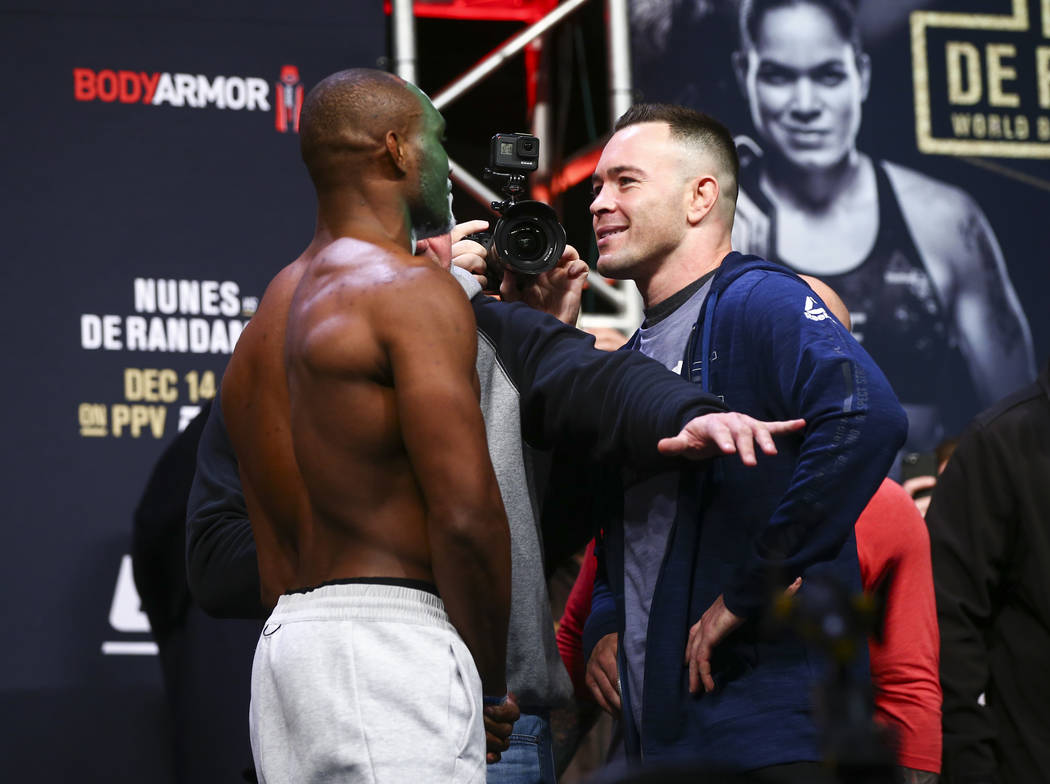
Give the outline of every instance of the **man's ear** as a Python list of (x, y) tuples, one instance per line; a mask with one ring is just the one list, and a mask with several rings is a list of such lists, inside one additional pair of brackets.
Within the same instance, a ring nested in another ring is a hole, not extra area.
[(388, 130), (385, 136), (385, 144), (386, 152), (392, 164), (400, 173), (405, 174), (407, 171), (408, 165), (406, 144), (404, 135), (400, 134), (393, 130)]
[(688, 222), (693, 225), (699, 223), (713, 208), (718, 201), (720, 193), (720, 187), (716, 178), (712, 175), (704, 175), (692, 182), (690, 198), (686, 215)]

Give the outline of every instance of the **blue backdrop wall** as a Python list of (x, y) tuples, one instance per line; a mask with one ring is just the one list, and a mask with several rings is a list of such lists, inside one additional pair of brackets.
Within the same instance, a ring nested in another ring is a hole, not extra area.
[(314, 197), (299, 159), (294, 110), (302, 92), (330, 72), (352, 66), (374, 66), (385, 51), (385, 23), (379, 2), (163, 2), (147, 4), (113, 1), (88, 4), (66, 2), (4, 3), (0, 8), (0, 45), (8, 84), (0, 117), (3, 248), (0, 291), (8, 365), (4, 385), (4, 553), (0, 581), (6, 639), (0, 647), (0, 754), (8, 780), (168, 781), (171, 774), (160, 673), (145, 616), (139, 610), (127, 558), (133, 510), (156, 458), (214, 390), (233, 344), (270, 277), (309, 241), (314, 219)]

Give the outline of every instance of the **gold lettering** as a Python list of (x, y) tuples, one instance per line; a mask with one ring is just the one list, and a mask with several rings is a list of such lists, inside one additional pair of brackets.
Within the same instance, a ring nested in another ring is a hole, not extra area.
[(1014, 129), (1015, 135), (1018, 140), (1024, 140), (1028, 139), (1030, 130), (1027, 118), (1023, 115), (1019, 115), (1015, 117), (1014, 124)]
[(157, 439), (163, 438), (166, 418), (167, 408), (163, 406), (150, 407), (149, 414), (149, 418), (152, 435)]
[(988, 99), (990, 105), (1000, 107), (1010, 107), (1015, 108), (1020, 105), (1020, 98), (1018, 94), (1004, 91), (1003, 86), (1004, 81), (1015, 81), (1017, 74), (1015, 68), (1003, 64), (1003, 59), (1016, 57), (1016, 47), (1011, 44), (989, 44), (986, 49), (986, 62), (988, 85)]
[(1050, 108), (1050, 46), (1041, 46), (1036, 48), (1036, 67), (1039, 105), (1041, 109), (1046, 109)]
[(174, 402), (177, 398), (178, 393), (177, 391), (178, 377), (176, 372), (171, 369), (165, 369), (160, 371), (159, 378), (159, 400), (168, 403)]
[(158, 370), (149, 368), (145, 369), (129, 368), (125, 370), (125, 397), (126, 401), (174, 402), (178, 395), (177, 389), (178, 379), (177, 373), (173, 370), (169, 369)]
[(124, 404), (114, 404), (111, 409), (111, 418), (112, 435), (115, 437), (121, 437), (123, 433), (123, 428), (131, 422), (131, 407)]
[(142, 428), (151, 422), (149, 412), (150, 406), (135, 405), (131, 407), (131, 433), (132, 437), (137, 438), (141, 435)]
[(1041, 115), (1037, 120), (1037, 134), (1040, 141), (1050, 141), (1050, 118)]
[[(974, 105), (980, 101), (982, 94), (980, 53), (973, 43), (953, 41), (947, 43), (946, 53), (947, 61), (948, 91), (949, 103), (959, 105)], [(963, 68), (965, 59), (966, 87), (964, 88)]]
[(125, 399), (129, 401), (140, 400), (144, 394), (143, 389), (143, 378), (141, 370), (134, 368), (126, 368), (124, 372), (124, 387)]
[(82, 436), (98, 437), (107, 435), (107, 407), (103, 404), (81, 403), (78, 408), (78, 418)]
[(972, 115), (964, 113), (958, 113), (952, 112), (951, 119), (954, 135), (957, 137), (961, 136), (965, 137), (969, 137), (972, 121)]
[(976, 138), (985, 138), (987, 135), (987, 120), (984, 114), (973, 114), (973, 133)]

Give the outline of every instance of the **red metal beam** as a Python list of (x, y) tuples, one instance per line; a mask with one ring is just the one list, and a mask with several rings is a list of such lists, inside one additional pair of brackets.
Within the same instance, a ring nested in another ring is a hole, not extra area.
[[(531, 24), (542, 18), (557, 5), (557, 0), (453, 0), (422, 2), (418, 0), (414, 3), (414, 16), (421, 17), (466, 20), (507, 21), (517, 21)], [(388, 16), (391, 12), (390, 0), (385, 0), (384, 9)]]

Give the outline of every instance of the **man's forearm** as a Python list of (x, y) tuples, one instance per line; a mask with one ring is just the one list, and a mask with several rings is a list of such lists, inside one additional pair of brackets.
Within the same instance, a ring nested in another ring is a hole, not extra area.
[(485, 694), (493, 696), (506, 694), (505, 662), (510, 602), (510, 540), (505, 517), (498, 515), (478, 515), (464, 514), (455, 523), (432, 518), (428, 522), (433, 571), (438, 590), (450, 619), (474, 657)]

